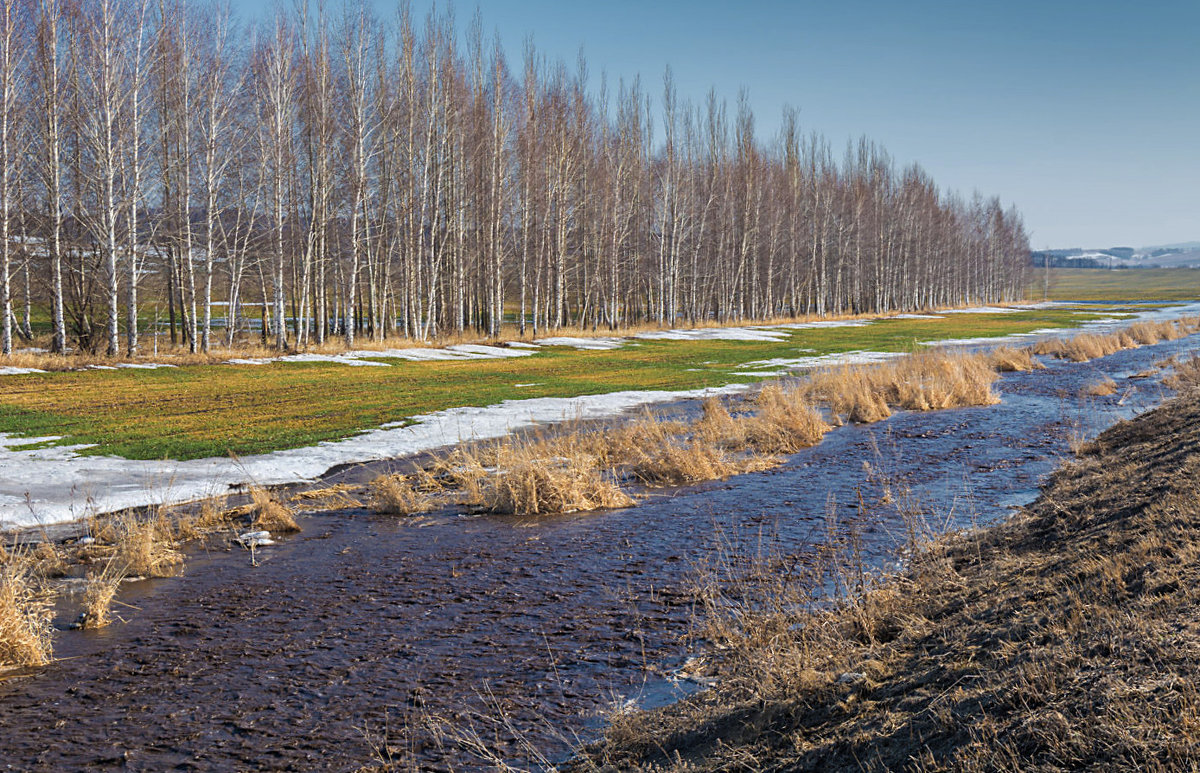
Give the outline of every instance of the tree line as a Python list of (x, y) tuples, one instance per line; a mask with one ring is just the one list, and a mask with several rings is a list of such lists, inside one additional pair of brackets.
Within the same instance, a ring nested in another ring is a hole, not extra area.
[(761, 139), (745, 92), (731, 106), (711, 92), (698, 103), (679, 98), (669, 69), (658, 87), (592, 77), (582, 56), (574, 66), (549, 61), (527, 42), (520, 62), (510, 66), (498, 39), (486, 40), (477, 15), (461, 34), (449, 12), (416, 22), (404, 3), (386, 20), (357, 3), (333, 14), (318, 0), (246, 28), (218, 7), (178, 0), (0, 0), (0, 296), (5, 354), (17, 337), (32, 339), (34, 309), (49, 309), (52, 349), (138, 353), (140, 309), (156, 308), (172, 339), (206, 352), (218, 337), (231, 344), (253, 316), (260, 334), (279, 348), (397, 336), (425, 339), (470, 331), (495, 336), (507, 318), (525, 335), (568, 326), (599, 328), (905, 310), (1019, 298), (1028, 272), (1028, 240), (1019, 214), (993, 199), (946, 194), (917, 165), (899, 169), (883, 149), (864, 139), (836, 154), (823, 137), (802, 133), (795, 110), (786, 109), (779, 132)]

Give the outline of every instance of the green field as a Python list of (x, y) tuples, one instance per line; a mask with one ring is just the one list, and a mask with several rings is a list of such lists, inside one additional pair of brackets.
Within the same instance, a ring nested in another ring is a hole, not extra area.
[(1140, 299), (1165, 301), (1200, 300), (1200, 269), (1177, 268), (1173, 269), (1127, 269), (1117, 270), (1095, 269), (1050, 269), (1049, 290), (1047, 294), (1043, 270), (1035, 269), (1029, 298), (1039, 300), (1098, 301), (1120, 302)]
[(734, 375), (752, 361), (861, 350), (908, 351), (927, 340), (1011, 334), (1052, 327), (1069, 327), (1096, 317), (1097, 308), (1058, 308), (999, 314), (958, 314), (939, 319), (888, 319), (865, 326), (794, 331), (782, 342), (704, 341), (634, 341), (612, 351), (581, 351), (565, 347), (548, 347), (529, 357), (492, 360), (413, 362), (386, 360), (392, 367), (351, 367), (335, 363), (278, 363), (256, 366), (206, 365), (154, 370), (88, 370), (0, 377), (0, 431), (24, 437), (62, 436), (61, 443), (95, 444), (90, 453), (114, 454), (135, 459), (183, 459), (266, 452), (332, 440), (429, 412), (463, 406), (482, 406), (516, 398), (576, 396), (626, 390), (680, 390), (756, 381), (757, 377)]

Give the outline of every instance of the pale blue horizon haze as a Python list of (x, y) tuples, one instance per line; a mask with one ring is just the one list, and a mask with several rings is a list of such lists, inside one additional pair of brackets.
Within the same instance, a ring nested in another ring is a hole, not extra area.
[[(710, 88), (733, 106), (742, 87), (748, 90), (760, 141), (770, 141), (786, 104), (798, 109), (802, 131), (821, 133), (838, 150), (862, 135), (884, 146), (899, 166), (917, 162), (945, 189), (995, 196), (1022, 212), (1034, 247), (1136, 247), (1200, 240), (1200, 45), (1200, 2), (1038, 2), (1019, 0), (1005, 3), (909, 1), (789, 2), (773, 0), (740, 3), (703, 0), (688, 3), (623, 0), (590, 3), (567, 0), (461, 0), (453, 5), (457, 27), (464, 30), (478, 7), (486, 37), (498, 32), (511, 66), (518, 69), (525, 38), (531, 38), (540, 54), (573, 67), (582, 49), (594, 89), (603, 70), (610, 84), (640, 75), (644, 89), (659, 98), (664, 68), (671, 65), (679, 97), (701, 103)], [(238, 5), (244, 21), (254, 21), (276, 7), (266, 0), (246, 0)], [(376, 13), (385, 19), (397, 11), (393, 0), (371, 0)], [(424, 18), (432, 0), (411, 0), (414, 18)]]

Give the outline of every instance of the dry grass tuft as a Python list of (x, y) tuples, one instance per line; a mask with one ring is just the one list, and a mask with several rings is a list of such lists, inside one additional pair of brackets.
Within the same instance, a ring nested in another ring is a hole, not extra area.
[(115, 535), (113, 541), (116, 548), (116, 561), (123, 571), (131, 576), (148, 577), (165, 577), (176, 576), (182, 569), (184, 556), (174, 547), (170, 527), (160, 518), (142, 519), (130, 513), (113, 520)]
[(1020, 372), (1042, 369), (1046, 366), (1033, 357), (1033, 351), (1029, 348), (1015, 348), (1008, 346), (1000, 346), (990, 350), (987, 354), (991, 367), (998, 372)]
[(908, 410), (923, 411), (996, 404), (1000, 399), (992, 388), (997, 375), (986, 355), (977, 353), (954, 352), (938, 349), (918, 353), (876, 367), (876, 372), (881, 378), (880, 388), (888, 402)]
[(427, 512), (435, 508), (435, 498), (430, 492), (415, 485), (413, 476), (394, 474), (379, 476), (370, 483), (368, 507), (372, 512), (383, 514), (406, 515)]
[(1081, 389), (1081, 395), (1093, 397), (1106, 396), (1114, 394), (1117, 390), (1117, 383), (1107, 376), (1100, 380), (1089, 384)]
[(482, 491), (482, 505), (492, 512), (514, 514), (535, 514), (564, 513), (631, 506), (635, 502), (614, 483), (603, 475), (597, 466), (595, 458), (584, 454), (550, 457), (537, 453), (538, 447), (510, 445), (501, 448), (498, 459), (500, 470), (487, 478)]
[(747, 464), (741, 464), (719, 448), (710, 444), (701, 442), (687, 442), (673, 438), (660, 445), (638, 448), (626, 467), (632, 476), (647, 486), (675, 486), (725, 478), (740, 472), (748, 471)]
[(324, 511), (355, 509), (363, 507), (363, 503), (354, 494), (356, 487), (349, 484), (339, 484), (318, 489), (307, 490), (296, 493), (290, 500), (294, 503), (304, 504), (308, 509), (318, 509)]
[(734, 419), (723, 401), (716, 397), (709, 397), (702, 404), (701, 418), (695, 422), (692, 428), (692, 436), (701, 442), (720, 447), (729, 450), (739, 450), (745, 448), (747, 440), (746, 435), (746, 421)]
[(1200, 386), (1200, 356), (1194, 356), (1181, 360), (1176, 359), (1169, 364), (1172, 368), (1172, 372), (1163, 379), (1162, 383), (1169, 388), (1178, 391), (1184, 391), (1193, 390)]
[(51, 598), (44, 588), (40, 587), (27, 557), (16, 555), (0, 565), (0, 667), (42, 666), (50, 661), (52, 650), (52, 621)]
[(257, 529), (270, 531), (274, 534), (296, 532), (301, 531), (291, 508), (265, 489), (256, 486), (250, 489), (250, 493), (252, 500), (252, 526)]
[(817, 409), (808, 404), (799, 390), (785, 390), (777, 385), (767, 385), (761, 390), (756, 401), (757, 410), (754, 416), (742, 420), (742, 434), (747, 445), (760, 454), (789, 454), (817, 444), (831, 428)]
[(83, 599), (82, 609), (79, 620), (79, 627), (85, 629), (97, 629), (105, 627), (112, 622), (111, 607), (124, 577), (124, 572), (116, 563), (110, 562), (103, 571), (89, 573)]
[(880, 366), (841, 366), (815, 371), (808, 379), (806, 390), (809, 399), (826, 404), (835, 417), (844, 417), (852, 423), (872, 423), (886, 419), (891, 415), (891, 411), (875, 383), (874, 370)]

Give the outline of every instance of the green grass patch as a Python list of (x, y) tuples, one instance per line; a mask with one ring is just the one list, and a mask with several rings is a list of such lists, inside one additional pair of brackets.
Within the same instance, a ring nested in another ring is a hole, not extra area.
[(1073, 326), (1093, 317), (1096, 307), (1041, 309), (1014, 313), (950, 315), (943, 319), (900, 319), (879, 321), (864, 327), (843, 327), (793, 331), (783, 342), (764, 342), (639, 340), (612, 351), (581, 351), (565, 347), (548, 347), (529, 357), (495, 360), (412, 362), (384, 359), (391, 367), (350, 367), (334, 363), (276, 363), (258, 366), (207, 365), (155, 370), (90, 370), (3, 377), (4, 392), (0, 397), (0, 431), (27, 437), (62, 435), (62, 443), (95, 445), (88, 453), (113, 454), (135, 459), (183, 459), (266, 452), (340, 439), (386, 423), (407, 421), (421, 414), (457, 407), (490, 405), (509, 399), (580, 396), (627, 390), (683, 390), (757, 381), (756, 377), (733, 375), (751, 361), (862, 350), (912, 351), (928, 340), (1008, 335), (1043, 328)]
[(1049, 300), (1086, 301), (1133, 301), (1142, 299), (1150, 301), (1200, 300), (1200, 269), (1173, 268), (1169, 269), (1050, 269), (1048, 295), (1042, 270), (1035, 270), (1029, 296), (1038, 300), (1046, 296)]

